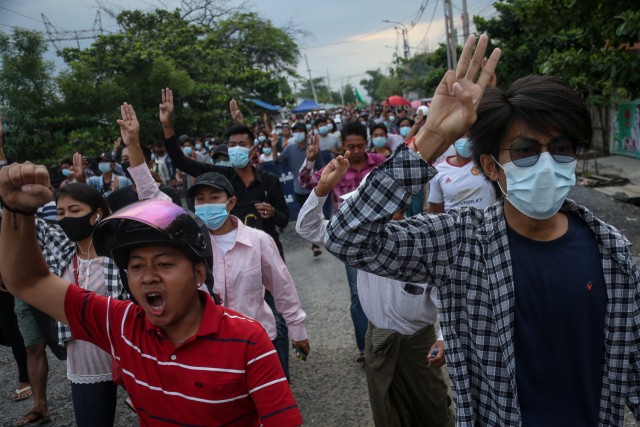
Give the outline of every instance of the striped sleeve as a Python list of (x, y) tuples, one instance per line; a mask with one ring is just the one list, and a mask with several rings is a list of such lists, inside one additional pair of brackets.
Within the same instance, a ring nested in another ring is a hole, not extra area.
[(246, 371), (249, 393), (255, 405), (262, 423), (264, 427), (274, 426), (289, 427), (303, 424), (299, 410), (283, 371), (277, 354), (266, 332), (262, 328), (255, 340), (256, 345), (247, 347), (247, 360)]

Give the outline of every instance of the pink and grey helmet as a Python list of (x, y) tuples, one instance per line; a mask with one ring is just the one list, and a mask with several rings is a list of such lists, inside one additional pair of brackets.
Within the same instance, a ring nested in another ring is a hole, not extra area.
[(151, 199), (132, 204), (121, 209), (99, 222), (93, 234), (93, 240), (97, 255), (111, 257), (119, 268), (122, 282), (126, 290), (130, 293), (126, 272), (128, 265), (130, 251), (135, 248), (154, 245), (174, 247), (184, 253), (195, 262), (204, 262), (206, 267), (206, 285), (217, 304), (221, 303), (220, 298), (213, 291), (213, 259), (212, 248), (208, 229), (202, 220), (194, 214), (168, 201), (155, 199)]

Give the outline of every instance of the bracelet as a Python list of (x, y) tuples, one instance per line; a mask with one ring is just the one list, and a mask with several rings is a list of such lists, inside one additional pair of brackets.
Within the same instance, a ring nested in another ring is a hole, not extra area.
[(412, 142), (415, 149), (415, 153), (424, 161), (428, 163), (422, 156), (417, 146), (415, 141), (415, 137), (413, 137), (413, 138), (406, 142), (405, 145), (405, 146), (409, 147), (409, 146)]
[(15, 230), (19, 229), (17, 228), (16, 217), (16, 213), (26, 216), (32, 216), (36, 214), (37, 210), (38, 209), (36, 209), (32, 211), (24, 211), (16, 209), (11, 208), (7, 205), (3, 203), (3, 210), (6, 210), (12, 213), (13, 213), (13, 223), (14, 221), (13, 229)]
[(164, 126), (163, 124), (163, 128), (168, 129), (172, 128), (173, 126), (172, 125), (168, 126)]

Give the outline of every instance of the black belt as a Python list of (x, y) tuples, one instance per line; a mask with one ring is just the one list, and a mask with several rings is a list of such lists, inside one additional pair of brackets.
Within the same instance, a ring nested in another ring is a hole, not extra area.
[(408, 293), (414, 295), (420, 295), (424, 294), (425, 290), (424, 288), (408, 283), (407, 282), (404, 286), (404, 290)]

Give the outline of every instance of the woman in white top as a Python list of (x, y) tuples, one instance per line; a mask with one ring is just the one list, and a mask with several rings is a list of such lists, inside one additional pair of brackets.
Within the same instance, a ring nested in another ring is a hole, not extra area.
[[(121, 298), (123, 292), (118, 270), (111, 258), (98, 257), (92, 243), (94, 229), (97, 222), (111, 214), (105, 199), (99, 191), (90, 185), (82, 183), (73, 183), (59, 189), (56, 204), (58, 224), (52, 225), (36, 218), (36, 228), (38, 240), (50, 270), (71, 283), (100, 295)], [(67, 376), (71, 383), (72, 398), (77, 426), (82, 427), (87, 426), (112, 427), (114, 422), (117, 397), (117, 386), (113, 381), (111, 356), (91, 343), (72, 339), (70, 331), (66, 325), (58, 323), (59, 343), (67, 346)], [(84, 171), (81, 166), (81, 156), (76, 153), (74, 157), (74, 171), (77, 176), (84, 176)]]
[(273, 148), (277, 143), (279, 136), (274, 133), (271, 140), (268, 139), (262, 142), (262, 153), (259, 158), (260, 163), (271, 162), (277, 160), (278, 156), (277, 150), (273, 150)]

